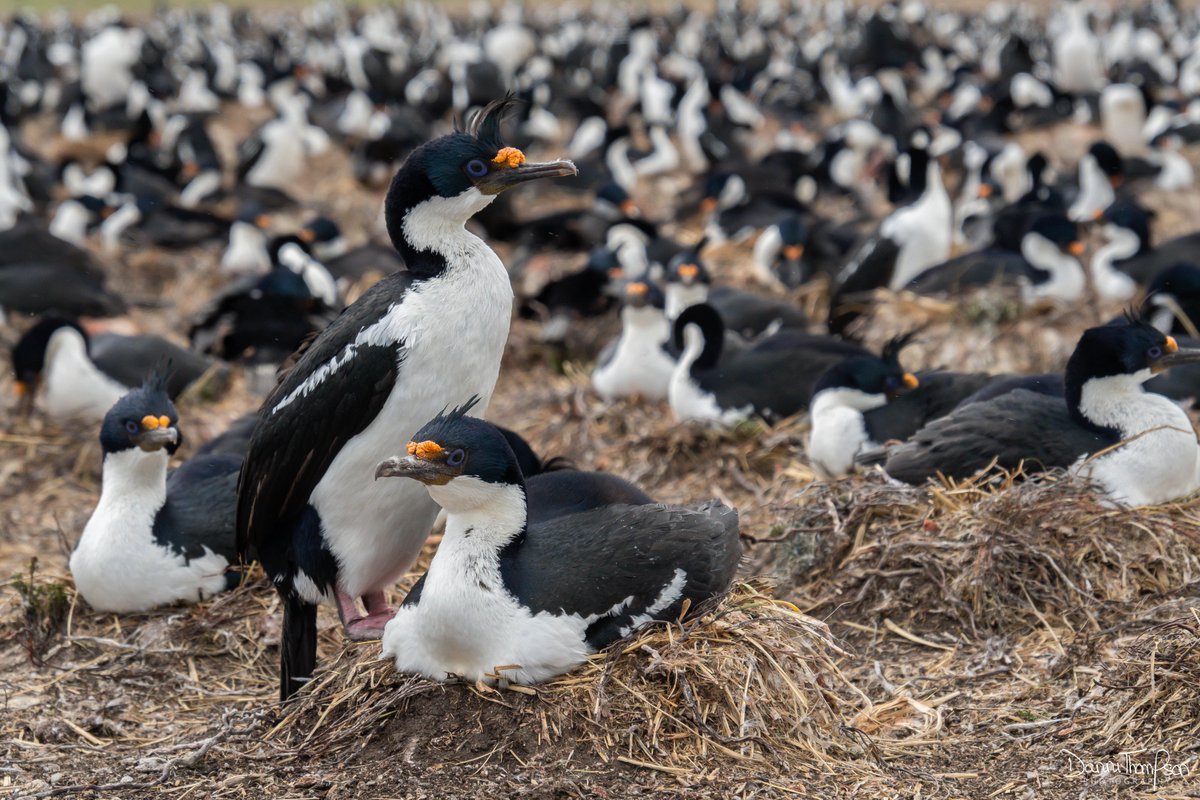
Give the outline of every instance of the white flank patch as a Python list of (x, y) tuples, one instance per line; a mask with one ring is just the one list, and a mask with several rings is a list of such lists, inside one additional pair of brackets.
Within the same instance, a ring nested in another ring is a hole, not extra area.
[(682, 568), (677, 568), (671, 581), (663, 587), (655, 601), (641, 613), (633, 617), (630, 625), (620, 629), (620, 633), (623, 638), (632, 631), (652, 621), (681, 597), (686, 584), (687, 574)]

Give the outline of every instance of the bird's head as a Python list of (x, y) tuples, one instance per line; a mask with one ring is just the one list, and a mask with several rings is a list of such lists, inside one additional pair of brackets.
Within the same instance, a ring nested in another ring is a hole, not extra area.
[(646, 308), (651, 307), (662, 309), (665, 305), (665, 297), (661, 289), (651, 281), (643, 280), (634, 280), (626, 283), (623, 288), (623, 298), (626, 305), (635, 308)]
[(343, 234), (335, 221), (325, 216), (318, 216), (307, 222), (297, 235), (303, 242), (320, 245), (335, 241)]
[(479, 403), (477, 396), (460, 406), (441, 413), (418, 430), (406, 447), (406, 455), (389, 458), (377, 466), (375, 477), (403, 477), (419, 481), (426, 486), (435, 501), (450, 513), (467, 512), (486, 506), (514, 487), (520, 488), (523, 496), (524, 478), (512, 449), (499, 429), (487, 422), (466, 414)]
[(1087, 330), (1081, 337), (1067, 364), (1066, 382), (1080, 387), (1090, 380), (1117, 377), (1130, 377), (1140, 383), (1174, 366), (1200, 362), (1200, 348), (1181, 349), (1173, 336), (1166, 335), (1138, 316), (1128, 313), (1123, 320)]
[(394, 242), (407, 241), (402, 228), (405, 215), (429, 202), (436, 206), (436, 214), (444, 220), (463, 223), (487, 205), (501, 192), (536, 179), (577, 175), (576, 166), (571, 161), (530, 162), (518, 148), (505, 145), (501, 137), (500, 126), (502, 118), (515, 101), (509, 98), (491, 103), (476, 114), (467, 128), (430, 141), (411, 153), (393, 179), (385, 203), (388, 230)]
[(266, 214), (263, 208), (258, 203), (245, 203), (239, 207), (234, 221), (245, 223), (264, 230), (270, 226), (271, 221), (270, 216)]
[(669, 283), (677, 283), (684, 286), (703, 285), (711, 285), (711, 276), (699, 254), (699, 247), (675, 255), (669, 263), (666, 277)]
[(1084, 254), (1084, 246), (1080, 238), (1078, 225), (1063, 214), (1053, 213), (1043, 215), (1037, 218), (1029, 228), (1030, 232), (1041, 236), (1052, 243), (1061, 251), (1078, 258)]
[(892, 338), (884, 347), (880, 356), (856, 356), (848, 358), (828, 369), (818, 380), (814, 387), (814, 396), (827, 389), (848, 390), (848, 397), (862, 395), (862, 410), (867, 410), (892, 400), (918, 387), (920, 383), (917, 377), (903, 368), (899, 360), (900, 352), (914, 337), (916, 332)]
[(100, 441), (105, 455), (129, 450), (136, 448), (146, 452), (165, 450), (168, 454), (174, 454), (182, 440), (178, 425), (178, 413), (167, 393), (167, 372), (157, 370), (138, 388), (127, 393), (108, 411), (101, 426)]

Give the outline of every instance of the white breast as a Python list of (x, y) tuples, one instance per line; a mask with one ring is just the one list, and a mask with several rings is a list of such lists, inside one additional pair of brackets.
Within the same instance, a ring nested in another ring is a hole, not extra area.
[(497, 555), (499, 548), (487, 529), (482, 529), (457, 515), (449, 515), (446, 535), (428, 570), (418, 604), (402, 607), (385, 628), (381, 655), (395, 659), (396, 669), (442, 680), (453, 673), (472, 681), (484, 680), (500, 666), (520, 666), (503, 672), (505, 678), (521, 683), (536, 683), (564, 672), (586, 659), (591, 652), (584, 639), (587, 627), (594, 619), (574, 615), (532, 614), (528, 608), (521, 606), (503, 584)]
[(818, 393), (811, 403), (811, 430), (807, 453), (812, 465), (826, 477), (839, 477), (853, 471), (855, 455), (871, 445), (863, 414), (864, 410), (881, 406), (887, 402), (883, 395), (873, 396), (851, 389), (827, 389)]
[[(438, 512), (423, 486), (414, 481), (376, 481), (373, 474), (379, 462), (400, 452), (416, 430), (449, 405), (457, 405), (477, 394), (482, 400), (471, 413), (482, 417), (493, 392), (509, 327), (513, 294), (507, 273), (498, 257), (478, 238), (452, 226), (443, 231), (450, 266), (442, 276), (425, 281), (413, 289), (376, 324), (364, 330), (357, 339), (365, 344), (403, 340), (406, 346), (395, 388), (374, 421), (340, 451), (310, 497), (322, 520), (327, 543), (338, 562), (342, 588), (354, 597), (391, 584), (413, 563)], [(430, 229), (422, 223), (413, 226)]]
[(628, 307), (622, 310), (623, 327), (611, 360), (594, 371), (592, 378), (593, 386), (606, 399), (638, 395), (653, 400), (666, 399), (674, 362), (662, 349), (670, 334), (670, 325), (662, 311), (653, 308), (637, 309)]
[[(1114, 393), (1104, 385), (1120, 379), (1091, 380), (1084, 385), (1081, 403), (1089, 417), (1100, 424), (1117, 427), (1126, 441), (1106, 455), (1077, 465), (1076, 469), (1097, 484), (1114, 502), (1135, 507), (1166, 502), (1185, 496), (1197, 488), (1197, 474), (1200, 469), (1200, 448), (1188, 416), (1168, 398), (1152, 393), (1130, 392), (1126, 386)], [(1131, 383), (1137, 378), (1123, 378)]]
[(231, 273), (266, 272), (270, 267), (270, 258), (266, 248), (265, 236), (259, 228), (247, 222), (236, 221), (231, 225), (229, 244), (221, 260), (221, 269)]
[(166, 500), (166, 473), (168, 458), (165, 451), (147, 453), (135, 448), (106, 456), (104, 464), (101, 497), (85, 528), (69, 564), (78, 591), (94, 609), (121, 613), (140, 611), (179, 601), (196, 602), (221, 591), (226, 586), (224, 573), (228, 565), (224, 558), (211, 552), (190, 561), (155, 542), (152, 531), (154, 519)]
[(46, 356), (45, 388), (41, 406), (54, 421), (67, 419), (101, 421), (110, 409), (129, 389), (102, 373), (88, 357), (83, 337), (74, 328), (61, 328), (51, 336)]

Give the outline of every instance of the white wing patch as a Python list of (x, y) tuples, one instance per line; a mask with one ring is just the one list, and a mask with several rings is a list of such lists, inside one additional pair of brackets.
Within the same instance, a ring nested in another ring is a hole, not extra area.
[[(363, 345), (385, 345), (391, 343), (398, 343), (402, 339), (394, 338), (388, 341), (388, 337), (380, 335), (392, 324), (391, 317), (400, 304), (392, 304), (378, 322), (360, 329), (353, 343), (349, 344), (338, 354), (315, 370), (295, 389), (277, 403), (271, 410), (272, 415), (279, 412), (296, 400), (307, 395), (344, 366), (355, 356), (359, 347)], [(409, 290), (414, 293), (419, 290)]]
[(686, 583), (687, 574), (682, 568), (677, 568), (671, 581), (665, 585), (654, 602), (641, 613), (633, 617), (629, 626), (620, 628), (620, 633), (623, 638), (633, 630), (655, 619), (657, 615), (667, 609), (681, 597)]

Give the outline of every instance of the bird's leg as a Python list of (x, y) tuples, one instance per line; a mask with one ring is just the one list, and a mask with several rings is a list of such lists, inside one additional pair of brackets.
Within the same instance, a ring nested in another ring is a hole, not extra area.
[(353, 641), (363, 641), (381, 638), (386, 623), (393, 617), (395, 612), (387, 604), (383, 591), (372, 592), (362, 597), (367, 610), (366, 616), (360, 614), (355, 598), (337, 586), (335, 593), (338, 611), (346, 636)]

